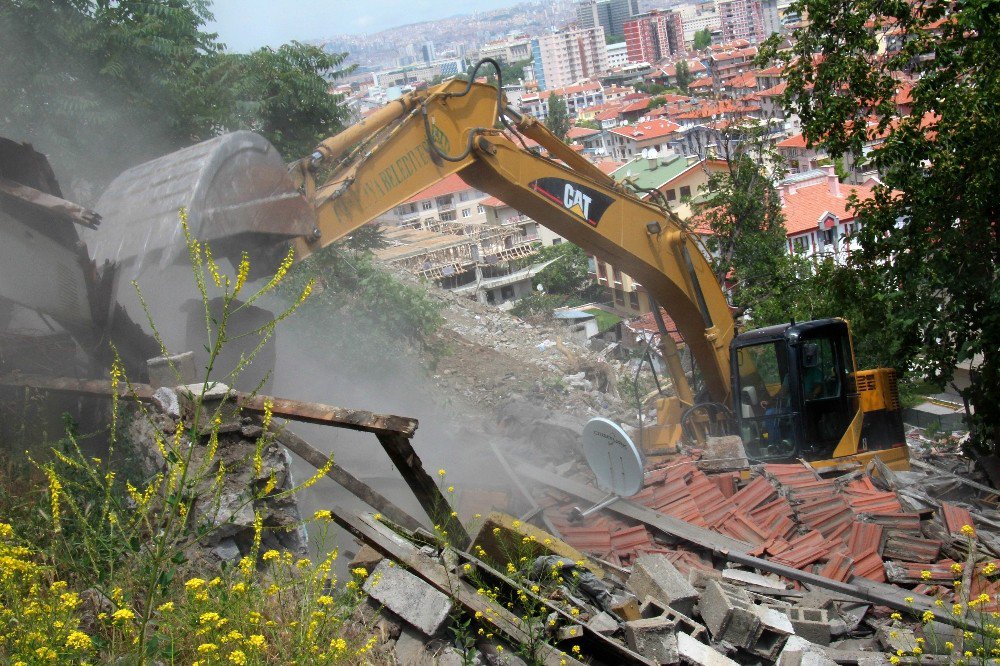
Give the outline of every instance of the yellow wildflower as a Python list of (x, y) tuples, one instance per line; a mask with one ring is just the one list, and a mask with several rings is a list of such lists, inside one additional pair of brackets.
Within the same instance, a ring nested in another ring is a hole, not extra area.
[(199, 645), (197, 649), (199, 653), (208, 654), (214, 652), (218, 650), (218, 646), (213, 643), (204, 643)]
[(439, 476), (444, 477), (446, 474), (446, 470), (443, 468), (442, 468), (438, 470), (438, 474)]
[(369, 573), (366, 568), (362, 567), (358, 567), (352, 570), (352, 574), (362, 578), (368, 577)]
[(934, 619), (934, 613), (928, 610), (923, 613), (922, 618), (922, 622), (926, 624), (930, 622)]
[(950, 568), (952, 572), (957, 575), (962, 573), (963, 569), (963, 565), (957, 562), (952, 564)]
[(206, 585), (206, 581), (200, 578), (190, 578), (185, 584), (185, 588), (190, 591), (195, 591), (200, 589)]
[(323, 595), (317, 598), (317, 604), (321, 606), (330, 606), (334, 604), (334, 600), (331, 596), (327, 595)]
[(275, 560), (280, 558), (280, 554), (277, 550), (271, 549), (264, 553), (262, 557), (262, 561), (268, 561)]
[(240, 650), (234, 650), (228, 657), (229, 661), (238, 666), (244, 666), (247, 662), (247, 658), (244, 652)]
[(332, 520), (332, 512), (328, 510), (319, 510), (314, 513), (314, 519), (319, 520)]
[(135, 618), (135, 614), (131, 609), (127, 608), (122, 608), (112, 614), (112, 620), (115, 622), (123, 622), (131, 620)]
[(90, 649), (92, 646), (92, 640), (88, 635), (80, 631), (74, 630), (67, 637), (65, 645), (67, 649), (80, 650)]
[(901, 621), (902, 617), (900, 613), (896, 612), (895, 612), (890, 615), (890, 619), (897, 621)]
[(973, 537), (975, 534), (974, 528), (970, 525), (963, 525), (961, 529), (962, 534), (969, 537)]
[(580, 646), (575, 644), (572, 648), (572, 652), (575, 654), (580, 654), (581, 650)]
[(943, 646), (947, 649), (945, 650), (951, 651), (953, 650), (955, 646), (953, 645), (955, 644), (950, 641), (946, 641)]
[(932, 575), (930, 571), (928, 570), (925, 570), (921, 571), (921, 579), (927, 581), (925, 580), (930, 580), (930, 579)]
[(259, 634), (255, 634), (250, 636), (247, 640), (247, 644), (253, 647), (258, 648), (263, 648), (266, 644), (264, 636)]

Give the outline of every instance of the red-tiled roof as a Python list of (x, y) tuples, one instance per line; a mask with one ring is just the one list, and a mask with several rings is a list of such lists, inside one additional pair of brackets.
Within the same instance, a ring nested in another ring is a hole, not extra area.
[(631, 112), (642, 111), (648, 108), (651, 100), (648, 97), (643, 99), (637, 100), (630, 103), (621, 109), (621, 113), (627, 113)]
[(454, 194), (461, 191), (473, 189), (467, 184), (456, 174), (452, 174), (415, 195), (403, 203), (410, 203), (445, 195)]
[(625, 164), (614, 160), (602, 160), (593, 164), (603, 172), (607, 174), (611, 174)]
[(495, 197), (491, 196), (479, 202), (479, 204), (485, 207), (498, 208), (502, 207), (506, 207), (509, 205)]
[(803, 187), (797, 187), (793, 193), (784, 195), (783, 211), (786, 218), (786, 231), (789, 236), (818, 228), (821, 217), (830, 212), (843, 222), (855, 219), (855, 213), (847, 211), (847, 203), (852, 194), (856, 194), (859, 201), (864, 201), (873, 197), (873, 187), (869, 185), (852, 186), (839, 184), (840, 196), (832, 194), (828, 183), (826, 179), (823, 182)]
[(567, 138), (572, 139), (570, 140), (585, 138), (599, 133), (601, 131), (586, 127), (572, 126), (567, 133)]
[(690, 83), (688, 87), (691, 88), (709, 88), (713, 86), (713, 80), (709, 77), (703, 77), (705, 78), (698, 79)]
[(760, 97), (775, 97), (783, 94), (787, 87), (787, 82), (782, 82), (774, 86), (765, 90), (759, 92), (758, 95)]
[(806, 148), (807, 146), (803, 134), (799, 133), (780, 141), (776, 145), (777, 148)]
[(657, 119), (631, 125), (615, 128), (610, 131), (621, 136), (640, 141), (664, 137), (674, 133), (680, 129), (679, 125), (671, 121), (663, 119)]

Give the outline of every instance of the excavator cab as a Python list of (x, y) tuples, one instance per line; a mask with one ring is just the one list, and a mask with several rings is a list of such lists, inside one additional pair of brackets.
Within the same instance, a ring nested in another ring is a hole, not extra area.
[(830, 458), (856, 413), (858, 398), (854, 383), (855, 369), (848, 324), (842, 319), (825, 319), (801, 323), (790, 323), (751, 331), (737, 336), (731, 344), (731, 361), (733, 385), (737, 403), (736, 420), (748, 457), (760, 461), (776, 461), (803, 458), (815, 460)]

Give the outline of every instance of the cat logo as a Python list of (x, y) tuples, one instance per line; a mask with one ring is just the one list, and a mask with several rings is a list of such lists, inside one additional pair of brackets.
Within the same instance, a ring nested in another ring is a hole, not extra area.
[(574, 215), (592, 226), (596, 226), (607, 209), (613, 202), (612, 198), (587, 186), (569, 181), (561, 178), (546, 177), (530, 182), (529, 187), (547, 199), (560, 205)]

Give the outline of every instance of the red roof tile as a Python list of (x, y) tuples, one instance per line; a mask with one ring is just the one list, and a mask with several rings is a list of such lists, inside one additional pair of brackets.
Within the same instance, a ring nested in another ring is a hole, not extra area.
[(839, 184), (840, 196), (835, 196), (830, 190), (829, 184), (825, 180), (821, 183), (795, 188), (794, 192), (783, 194), (783, 209), (786, 219), (786, 231), (789, 236), (812, 230), (817, 229), (821, 218), (828, 213), (833, 214), (843, 222), (855, 219), (855, 214), (847, 210), (848, 199), (854, 193), (861, 202), (870, 199), (873, 195), (873, 187), (869, 185), (848, 186)]
[(664, 137), (671, 135), (680, 129), (679, 125), (671, 121), (664, 119), (656, 119), (648, 121), (611, 129), (610, 132), (635, 140), (642, 141)]
[(461, 191), (474, 189), (467, 184), (456, 174), (452, 174), (408, 199), (403, 203), (410, 203), (445, 195), (454, 194)]

